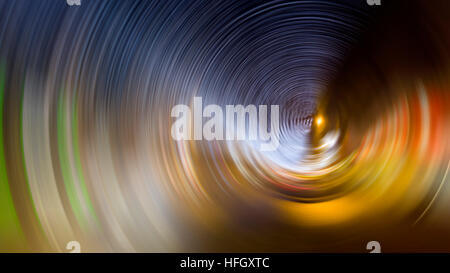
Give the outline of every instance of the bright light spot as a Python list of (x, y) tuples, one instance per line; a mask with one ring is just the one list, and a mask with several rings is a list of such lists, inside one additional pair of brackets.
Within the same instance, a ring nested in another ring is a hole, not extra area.
[(323, 124), (324, 122), (324, 120), (322, 116), (318, 116), (315, 120), (317, 126), (319, 126)]

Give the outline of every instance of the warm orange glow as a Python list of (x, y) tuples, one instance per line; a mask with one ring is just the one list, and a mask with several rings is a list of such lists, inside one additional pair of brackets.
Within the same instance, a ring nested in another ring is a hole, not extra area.
[(324, 118), (322, 116), (318, 116), (315, 120), (317, 126), (321, 126), (324, 122)]

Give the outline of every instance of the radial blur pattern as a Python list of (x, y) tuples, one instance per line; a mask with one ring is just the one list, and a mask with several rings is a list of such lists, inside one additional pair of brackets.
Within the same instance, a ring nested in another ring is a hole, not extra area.
[[(0, 0), (0, 251), (66, 251), (67, 241), (79, 241), (84, 252), (283, 251), (365, 251), (367, 241), (381, 241), (384, 251), (450, 251), (450, 174), (450, 3), (445, 0), (382, 1), (382, 6), (369, 6), (365, 0), (267, 1), (176, 1), (82, 0), (80, 6), (69, 6), (65, 0)], [(171, 108), (178, 104), (192, 105), (193, 97), (202, 97), (203, 105), (280, 105), (279, 147), (274, 151), (262, 151), (252, 141), (175, 141), (171, 136)]]

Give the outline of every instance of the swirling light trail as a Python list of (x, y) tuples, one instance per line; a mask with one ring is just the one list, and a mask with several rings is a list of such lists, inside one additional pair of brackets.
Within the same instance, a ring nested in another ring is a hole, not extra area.
[[(447, 219), (449, 201), (450, 128), (449, 117), (450, 34), (444, 18), (449, 18), (450, 9), (445, 1), (408, 1), (408, 13), (397, 13), (402, 2), (377, 8), (359, 0), (325, 1), (83, 1), (81, 7), (67, 6), (65, 1), (0, 0), (0, 251), (65, 251), (66, 242), (77, 240), (85, 251), (364, 251), (360, 241), (378, 239), (388, 243), (386, 250), (449, 250), (448, 236), (450, 223)], [(259, 151), (257, 141), (176, 141), (171, 138), (171, 108), (178, 104), (191, 105), (194, 97), (202, 97), (204, 104), (231, 105), (280, 105), (279, 148), (275, 151)], [(419, 237), (427, 244), (411, 245)]]

